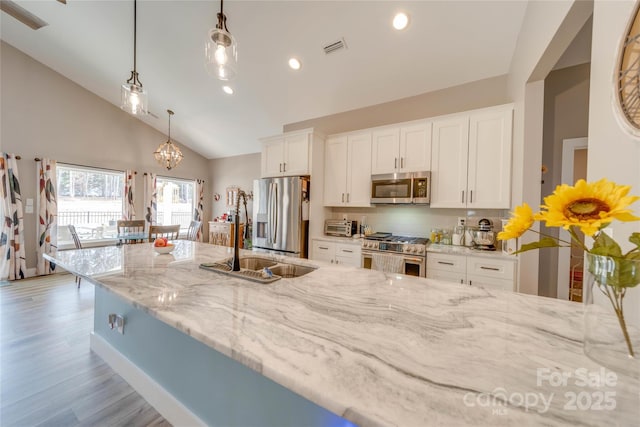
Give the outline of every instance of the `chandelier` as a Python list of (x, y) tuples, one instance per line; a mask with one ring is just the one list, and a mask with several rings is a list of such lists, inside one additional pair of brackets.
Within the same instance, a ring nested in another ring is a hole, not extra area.
[(237, 44), (234, 37), (228, 31), (226, 24), (226, 17), (223, 12), (223, 0), (220, 1), (220, 11), (217, 15), (218, 21), (217, 26), (209, 31), (205, 48), (206, 60), (206, 67), (209, 74), (221, 80), (225, 81), (233, 79), (237, 72)]
[(178, 165), (183, 158), (183, 155), (179, 148), (171, 141), (171, 129), (170, 127), (171, 117), (174, 113), (172, 110), (166, 110), (169, 115), (168, 136), (168, 140), (160, 145), (154, 153), (155, 159), (164, 167), (168, 170), (170, 170)]
[(137, 1), (134, 0), (134, 46), (133, 67), (130, 78), (121, 86), (121, 109), (122, 109), (134, 115), (147, 115), (148, 95), (141, 83), (136, 69), (136, 65), (137, 25)]

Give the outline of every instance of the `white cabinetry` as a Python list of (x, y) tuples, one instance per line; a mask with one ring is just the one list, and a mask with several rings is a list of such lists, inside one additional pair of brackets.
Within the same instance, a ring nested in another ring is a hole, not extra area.
[(433, 120), (431, 206), (437, 208), (455, 208), (510, 209), (511, 179), (512, 126), (513, 105), (505, 105)]
[(361, 267), (361, 248), (360, 244), (353, 244), (336, 242), (320, 239), (312, 239), (312, 259), (331, 263), (347, 265), (357, 267)]
[(371, 146), (371, 132), (360, 132), (358, 133), (331, 136), (326, 139), (325, 148), (324, 206), (350, 206), (363, 207), (370, 206)]
[(403, 124), (399, 126), (381, 128), (373, 131), (372, 138), (372, 149), (371, 174), (383, 174), (401, 172), (417, 172), (430, 170), (431, 164), (431, 123), (426, 121), (417, 121)]
[(428, 252), (427, 257), (427, 278), (437, 279), (472, 286), (476, 286), (488, 289), (495, 289), (515, 291), (515, 261), (496, 258), (479, 257), (471, 255), (457, 255)]
[(262, 162), (261, 166), (262, 170), (262, 177), (298, 176), (310, 174), (309, 160), (310, 154), (310, 145), (312, 133), (309, 129), (304, 131), (288, 133), (281, 135), (262, 139)]

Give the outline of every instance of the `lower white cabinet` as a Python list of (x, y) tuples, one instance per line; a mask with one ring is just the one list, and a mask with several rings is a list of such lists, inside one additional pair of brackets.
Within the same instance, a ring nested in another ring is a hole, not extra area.
[(427, 278), (442, 280), (447, 281), (490, 289), (495, 289), (515, 291), (516, 275), (515, 267), (517, 263), (513, 260), (499, 259), (500, 258), (493, 259), (485, 257), (479, 257), (471, 255), (460, 255), (446, 254), (434, 252), (427, 252)]
[(328, 241), (329, 240), (316, 239), (312, 239), (312, 259), (331, 263), (348, 265), (356, 267), (361, 267), (361, 248), (360, 244), (352, 244)]

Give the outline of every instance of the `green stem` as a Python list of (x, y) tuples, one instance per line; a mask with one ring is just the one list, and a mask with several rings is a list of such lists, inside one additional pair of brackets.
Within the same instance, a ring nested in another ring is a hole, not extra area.
[(570, 226), (569, 230), (568, 230), (571, 236), (573, 241), (579, 245), (584, 251), (589, 252), (589, 250), (584, 244), (578, 237), (573, 226)]
[(569, 241), (564, 240), (554, 236), (538, 231), (537, 231), (533, 229), (529, 229), (529, 231), (532, 231), (542, 236), (551, 238), (558, 241), (559, 242), (565, 243), (570, 246), (573, 244)]
[(633, 358), (635, 357), (635, 355), (624, 317), (623, 308), (623, 299), (625, 295), (624, 291), (619, 293), (614, 289), (613, 291), (614, 295), (613, 297), (609, 291), (609, 285), (604, 285), (605, 292), (597, 281), (598, 287), (608, 298), (612, 304), (622, 331), (626, 343), (629, 356)]

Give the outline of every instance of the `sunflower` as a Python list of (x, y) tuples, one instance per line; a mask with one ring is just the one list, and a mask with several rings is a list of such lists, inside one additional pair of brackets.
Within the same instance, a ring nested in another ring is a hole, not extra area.
[(533, 213), (531, 208), (527, 203), (523, 203), (523, 206), (516, 206), (509, 221), (504, 227), (504, 231), (501, 231), (498, 235), (498, 240), (506, 240), (520, 237), (523, 234), (531, 227), (534, 221)]
[(562, 227), (567, 230), (572, 226), (578, 226), (586, 236), (591, 236), (604, 226), (616, 219), (622, 221), (635, 221), (640, 219), (632, 214), (628, 206), (640, 199), (640, 197), (626, 195), (630, 190), (631, 186), (621, 186), (605, 179), (596, 182), (588, 183), (580, 179), (573, 187), (566, 184), (558, 185), (552, 195), (545, 197), (541, 212), (535, 215), (535, 220), (545, 221), (547, 227)]

